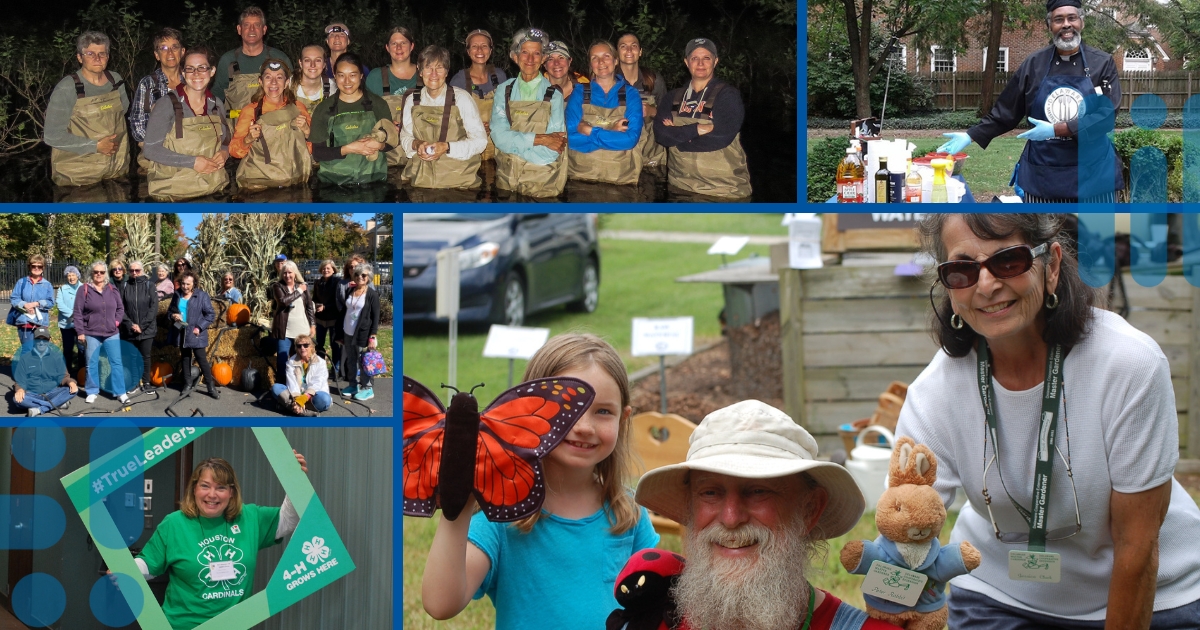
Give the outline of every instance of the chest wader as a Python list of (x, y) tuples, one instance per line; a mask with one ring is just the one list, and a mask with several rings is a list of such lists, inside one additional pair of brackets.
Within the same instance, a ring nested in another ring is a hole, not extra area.
[[(405, 97), (408, 93), (397, 95), (391, 94), (390, 83), (390, 72), (388, 67), (381, 67), (381, 75), (384, 101), (387, 103), (392, 121), (396, 124), (398, 132), (402, 127), (402, 116)], [(399, 147), (387, 154), (387, 166), (403, 166), (408, 160), (403, 150)], [(410, 91), (418, 91), (424, 87), (422, 79), (418, 76), (416, 84)]]
[[(478, 154), (463, 160), (453, 159), (444, 154), (436, 161), (426, 161), (416, 157), (410, 160), (404, 170), (403, 181), (416, 188), (437, 189), (476, 189), (482, 184), (478, 171), (482, 160)], [(413, 127), (410, 131), (417, 140), (424, 142), (455, 142), (467, 139), (467, 133), (455, 102), (454, 88), (446, 84), (447, 92), (442, 106), (420, 105), (420, 92), (412, 93), (411, 116)]]
[[(357, 154), (348, 154), (339, 159), (321, 163), (318, 173), (319, 182), (341, 186), (361, 184), (387, 180), (387, 161), (382, 159), (367, 160), (365, 156)], [(340, 98), (334, 100), (326, 131), (328, 147), (339, 148), (357, 140), (371, 132), (377, 120), (372, 108), (369, 94), (365, 92), (361, 101), (364, 111), (339, 112)]]
[[(483, 90), (473, 83), (468, 70), (464, 72), (468, 89), (477, 106), (481, 121), (490, 132), (490, 123), (495, 91), (500, 83), (494, 70), (490, 73), (491, 91), (491, 96), (485, 98), (482, 94)], [(487, 145), (480, 157), (481, 161), (491, 160), (495, 158), (496, 150), (488, 132)]]
[[(644, 169), (662, 173), (667, 162), (667, 149), (655, 141), (653, 119), (644, 120), (641, 136), (636, 149), (642, 154), (642, 163)], [(650, 107), (657, 107), (656, 98), (647, 92), (642, 92), (643, 103)]]
[(242, 74), (236, 58), (229, 65), (229, 80), (225, 92), (225, 101), (228, 117), (235, 120), (239, 115), (242, 108), (249, 105), (253, 97), (261, 87), (261, 81), (258, 74)]
[[(563, 192), (567, 177), (567, 170), (563, 152), (549, 165), (532, 164), (517, 156), (496, 151), (496, 179), (498, 188), (531, 197), (556, 197)], [(557, 86), (550, 85), (541, 101), (511, 101), (511, 94), (516, 81), (512, 81), (506, 87), (504, 95), (505, 110), (511, 130), (524, 133), (546, 134), (550, 119), (552, 98)]]
[[(642, 168), (642, 153), (636, 149), (617, 151), (600, 149), (587, 153), (568, 149), (568, 166), (569, 178), (583, 181), (624, 185), (636, 185)], [(618, 85), (618, 106), (614, 108), (601, 107), (591, 103), (592, 83), (578, 85), (583, 92), (582, 121), (596, 128), (610, 130), (625, 117), (626, 105), (625, 85)]]
[(68, 132), (73, 135), (96, 140), (115, 134), (116, 151), (111, 157), (100, 153), (78, 154), (51, 148), (51, 173), (53, 182), (60, 186), (84, 186), (127, 175), (129, 168), (129, 140), (122, 108), (120, 87), (107, 69), (104, 73), (112, 88), (110, 92), (95, 96), (86, 97), (83, 83), (77, 72), (71, 75), (74, 81), (77, 99), (68, 122)]
[[(739, 132), (730, 144), (720, 150), (705, 152), (685, 152), (673, 147), (668, 148), (668, 184), (684, 191), (701, 195), (731, 199), (744, 199), (750, 197), (752, 192), (745, 154), (741, 145)], [(709, 107), (707, 118), (692, 118), (678, 114), (682, 100), (683, 90), (678, 90), (671, 117), (675, 126), (698, 124), (712, 125), (713, 109)], [(713, 92), (712, 99), (714, 103), (721, 88), (719, 85)]]
[(257, 189), (273, 187), (286, 187), (308, 181), (311, 171), (311, 162), (304, 134), (291, 123), (301, 113), (296, 105), (292, 104), (264, 114), (261, 101), (254, 105), (255, 121), (260, 124), (262, 132), (258, 140), (249, 143), (249, 152), (239, 165), (236, 172), (236, 180), (240, 188)]
[[(152, 162), (148, 174), (148, 192), (155, 200), (176, 201), (206, 196), (223, 190), (228, 185), (228, 174), (225, 168), (220, 168), (211, 173), (203, 174), (190, 167), (180, 168)], [(210, 114), (184, 118), (181, 100), (173, 90), (167, 95), (174, 110), (174, 133), (168, 132), (163, 144), (164, 148), (182, 155), (212, 157), (221, 149), (223, 136), (223, 122), (218, 116)]]
[[(322, 93), (320, 98), (316, 99), (309, 99), (301, 96), (297, 90), (296, 97), (296, 101), (302, 104), (310, 115), (314, 112), (314, 108), (325, 99), (329, 98), (332, 91), (333, 80), (328, 78), (322, 77)], [(316, 167), (318, 163), (310, 154), (309, 160), (312, 167)]]

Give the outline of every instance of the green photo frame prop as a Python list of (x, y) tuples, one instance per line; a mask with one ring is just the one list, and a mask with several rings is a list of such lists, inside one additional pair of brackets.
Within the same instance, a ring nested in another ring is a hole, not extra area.
[[(265, 588), (199, 626), (195, 630), (246, 630), (346, 575), (356, 567), (306, 475), (301, 469), (281, 428), (252, 428), (253, 433), (300, 518), (299, 522)], [(196, 427), (156, 428), (65, 476), (61, 480), (69, 497), (110, 570), (131, 577), (141, 588), (140, 612), (136, 619), (142, 630), (173, 630), (171, 625), (136, 564), (129, 549), (108, 547), (99, 541), (120, 539), (116, 524), (101, 501), (120, 484), (105, 484), (92, 477), (92, 470), (112, 472), (122, 468), (133, 475), (161, 461), (210, 429)], [(137, 594), (125, 592), (124, 596), (134, 610), (138, 609)], [(129, 458), (139, 441), (142, 455)]]

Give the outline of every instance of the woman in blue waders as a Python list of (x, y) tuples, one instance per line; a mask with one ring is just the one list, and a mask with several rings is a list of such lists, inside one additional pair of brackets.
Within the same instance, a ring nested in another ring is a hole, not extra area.
[(943, 134), (951, 139), (938, 149), (958, 154), (973, 141), (984, 148), (996, 137), (1013, 129), (1026, 116), (1033, 128), (1017, 136), (1028, 141), (1014, 171), (1012, 183), (1026, 203), (1114, 202), (1115, 191), (1124, 188), (1123, 175), (1107, 133), (1112, 131), (1121, 96), (1116, 66), (1111, 55), (1081, 42), (1084, 25), (1080, 0), (1047, 0), (1047, 21), (1053, 44), (1034, 52), (1021, 65), (997, 100), (988, 116), (967, 131)]

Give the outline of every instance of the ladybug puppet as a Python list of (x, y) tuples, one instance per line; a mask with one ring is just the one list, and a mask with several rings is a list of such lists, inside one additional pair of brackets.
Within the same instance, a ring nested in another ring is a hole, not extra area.
[(606, 620), (606, 630), (671, 630), (679, 627), (674, 601), (670, 593), (683, 569), (686, 560), (678, 554), (658, 549), (644, 549), (633, 554), (618, 576), (614, 592), (617, 601), (623, 608), (614, 610)]

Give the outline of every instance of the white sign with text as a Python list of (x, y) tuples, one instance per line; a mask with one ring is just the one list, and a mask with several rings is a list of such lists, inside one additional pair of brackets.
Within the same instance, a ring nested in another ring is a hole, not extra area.
[(633, 318), (632, 335), (632, 356), (689, 355), (693, 352), (693, 328), (694, 322), (692, 317), (680, 317), (676, 318)]
[(483, 356), (489, 358), (530, 359), (547, 341), (550, 330), (546, 328), (521, 327), (497, 325), (491, 325), (483, 352)]

